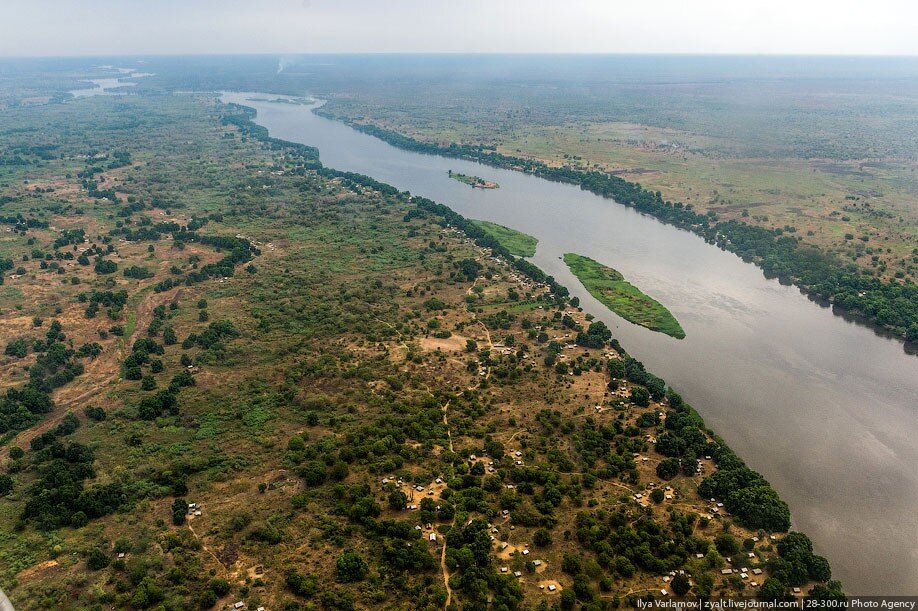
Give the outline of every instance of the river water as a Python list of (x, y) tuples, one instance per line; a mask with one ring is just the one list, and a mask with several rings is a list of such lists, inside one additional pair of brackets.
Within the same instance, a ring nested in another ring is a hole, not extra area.
[(122, 92), (116, 91), (111, 91), (123, 87), (127, 87), (136, 86), (136, 82), (122, 79), (131, 78), (137, 78), (151, 76), (151, 73), (138, 72), (137, 70), (124, 68), (115, 68), (121, 74), (116, 77), (111, 77), (86, 80), (94, 85), (88, 88), (69, 91), (76, 98), (100, 95), (117, 95)]
[[(221, 100), (255, 107), (258, 121), (272, 136), (318, 147), (325, 166), (357, 172), (445, 204), (467, 217), (495, 222), (527, 232), (540, 240), (533, 262), (579, 296), (583, 308), (608, 324), (627, 350), (680, 392), (748, 464), (765, 475), (791, 507), (794, 527), (807, 533), (851, 594), (918, 594), (918, 358), (906, 354), (900, 343), (839, 317), (807, 299), (796, 289), (765, 278), (759, 269), (685, 231), (679, 230), (576, 187), (466, 161), (408, 152), (311, 112), (311, 106), (272, 102), (277, 95), (224, 93)], [(567, 251), (587, 255), (622, 272), (627, 279), (672, 310), (687, 334), (682, 341), (627, 323), (592, 298), (558, 258)], [(496, 190), (474, 189), (446, 176), (449, 169), (499, 183)]]

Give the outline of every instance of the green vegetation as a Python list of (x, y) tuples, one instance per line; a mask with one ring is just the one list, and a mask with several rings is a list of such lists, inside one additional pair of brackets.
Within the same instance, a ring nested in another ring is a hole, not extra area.
[(460, 173), (456, 173), (449, 169), (448, 173), (449, 177), (453, 179), (468, 185), (474, 188), (489, 189), (493, 189), (500, 188), (498, 184), (494, 182), (486, 180), (477, 176), (467, 175)]
[[(661, 574), (682, 570), (693, 576), (671, 586), (690, 595), (755, 594), (751, 586), (721, 577), (723, 534), (752, 544), (732, 560), (763, 569), (778, 593), (806, 577), (818, 581), (814, 595), (838, 596), (827, 566), (800, 537), (785, 536), (787, 508), (762, 477), (744, 465), (681, 398), (622, 348), (605, 325), (576, 311), (563, 288), (489, 232), (446, 207), (357, 174), (325, 168), (312, 149), (275, 140), (251, 122), (251, 112), (201, 95), (98, 97), (9, 111), (0, 116), (0, 149), (9, 150), (25, 130), (34, 142), (55, 142), (55, 155), (0, 169), (4, 232), (0, 262), (20, 293), (2, 295), (0, 322), (10, 332), (4, 343), (0, 381), (8, 389), (0, 402), (0, 581), (18, 609), (207, 609), (243, 601), (247, 608), (330, 610), (474, 608), (517, 609), (554, 605), (600, 608), (614, 595), (627, 607), (659, 588)], [(716, 518), (698, 486), (722, 499), (734, 518)], [(538, 588), (547, 581), (559, 584), (565, 599)], [(117, 265), (111, 272), (95, 273), (94, 258)], [(791, 541), (777, 550), (765, 533)], [(669, 485), (676, 499), (651, 492)]]
[(479, 227), (497, 240), (503, 246), (514, 255), (525, 257), (531, 257), (535, 255), (538, 239), (532, 236), (511, 228), (491, 222), (480, 220), (470, 220), (470, 222)]
[(679, 339), (685, 338), (685, 333), (673, 315), (662, 305), (625, 280), (620, 273), (589, 258), (572, 253), (565, 253), (564, 260), (574, 274), (594, 297), (624, 319), (654, 331), (658, 331)]

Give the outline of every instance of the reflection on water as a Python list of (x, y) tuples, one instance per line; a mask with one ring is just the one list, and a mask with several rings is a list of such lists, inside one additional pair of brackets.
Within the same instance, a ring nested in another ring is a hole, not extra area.
[[(223, 94), (223, 99), (257, 108), (257, 122), (268, 128), (272, 136), (318, 147), (323, 162), (333, 168), (358, 172), (448, 205), (465, 216), (500, 223), (534, 235), (540, 240), (533, 262), (571, 289), (585, 309), (607, 323), (629, 351), (673, 385), (751, 466), (762, 472), (791, 505), (795, 527), (807, 532), (851, 593), (918, 594), (918, 386), (918, 359), (903, 352), (901, 344), (838, 317), (791, 288), (765, 278), (760, 270), (686, 232), (670, 227), (576, 187), (471, 162), (403, 151), (343, 125), (314, 115), (309, 106), (270, 102), (265, 94)], [(686, 331), (682, 341), (625, 322), (592, 298), (558, 258), (564, 251), (583, 254), (612, 267), (671, 310)], [(471, 189), (446, 176), (449, 169), (499, 183), (498, 190)]]

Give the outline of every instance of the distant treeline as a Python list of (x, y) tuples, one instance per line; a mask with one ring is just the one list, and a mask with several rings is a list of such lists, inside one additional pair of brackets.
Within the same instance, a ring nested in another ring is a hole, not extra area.
[(883, 280), (865, 275), (853, 264), (846, 264), (835, 256), (814, 247), (800, 244), (796, 238), (786, 235), (780, 230), (771, 230), (732, 220), (717, 222), (715, 218), (695, 212), (690, 204), (665, 201), (659, 191), (653, 192), (638, 184), (604, 172), (551, 166), (539, 161), (504, 155), (485, 147), (452, 143), (447, 146), (422, 142), (389, 130), (340, 118), (325, 112), (323, 116), (342, 121), (357, 130), (409, 151), (466, 159), (497, 167), (525, 172), (553, 181), (579, 185), (583, 189), (643, 212), (665, 222), (700, 235), (707, 241), (761, 267), (766, 275), (797, 286), (805, 293), (836, 306), (844, 311), (858, 315), (908, 341), (918, 341), (918, 286), (908, 279), (903, 282)]

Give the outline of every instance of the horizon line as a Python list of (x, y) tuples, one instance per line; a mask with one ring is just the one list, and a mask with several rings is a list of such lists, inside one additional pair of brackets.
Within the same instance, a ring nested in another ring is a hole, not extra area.
[(144, 58), (149, 57), (166, 58), (189, 57), (256, 57), (309, 56), (472, 56), (587, 57), (610, 56), (626, 57), (645, 56), (668, 57), (734, 57), (767, 58), (803, 57), (822, 58), (875, 58), (918, 59), (918, 53), (862, 53), (752, 52), (653, 52), (631, 51), (570, 51), (548, 52), (524, 51), (318, 51), (278, 52), (264, 51), (266, 52), (209, 52), (167, 53), (93, 53), (66, 55), (57, 54), (39, 55), (14, 55), (0, 54), (0, 59), (82, 59), (105, 58)]

